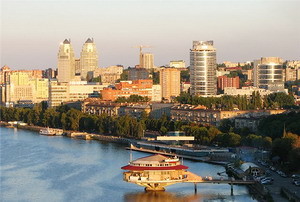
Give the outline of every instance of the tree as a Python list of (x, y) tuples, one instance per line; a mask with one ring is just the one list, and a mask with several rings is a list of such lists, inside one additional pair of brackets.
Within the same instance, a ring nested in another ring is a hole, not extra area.
[(190, 80), (190, 74), (188, 70), (184, 70), (186, 71), (181, 71), (180, 74), (180, 81), (183, 82), (189, 82)]
[(232, 131), (234, 127), (234, 122), (229, 119), (223, 119), (220, 121), (219, 130), (223, 132), (223, 133), (227, 133)]
[(166, 127), (162, 126), (161, 126), (160, 130), (159, 130), (161, 134), (165, 135), (168, 131), (168, 129)]
[(120, 76), (120, 77), (119, 81), (123, 81), (128, 80), (128, 74), (129, 70), (127, 69), (125, 70), (123, 70), (123, 72)]
[(283, 138), (277, 139), (273, 142), (272, 151), (272, 156), (279, 156), (281, 162), (285, 162), (288, 160), (288, 156), (289, 152), (296, 148), (296, 147), (298, 143), (299, 139), (298, 135), (293, 134), (291, 133), (287, 133)]
[(231, 132), (229, 133), (223, 133), (216, 136), (216, 142), (220, 145), (226, 147), (234, 147), (240, 145), (241, 137), (237, 134)]
[(160, 82), (160, 76), (159, 73), (160, 75), (159, 71), (157, 71), (155, 72), (153, 68), (151, 71), (153, 82), (153, 84), (159, 84)]
[(300, 158), (300, 149), (299, 147), (294, 149), (293, 149), (289, 152), (288, 159), (290, 163), (290, 166), (289, 166), (292, 172), (293, 171), (298, 171), (300, 170), (299, 166)]

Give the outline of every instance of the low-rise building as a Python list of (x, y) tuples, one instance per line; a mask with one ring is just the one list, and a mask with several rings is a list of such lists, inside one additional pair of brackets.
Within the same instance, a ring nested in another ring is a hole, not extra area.
[(261, 176), (265, 175), (265, 170), (257, 165), (253, 163), (249, 162), (245, 162), (247, 163), (243, 163), (240, 167), (240, 169), (244, 172), (244, 176)]
[(223, 76), (219, 76), (218, 79), (218, 89), (220, 90), (224, 90), (225, 87), (232, 87), (239, 88), (239, 78), (238, 76), (234, 77), (229, 77), (225, 75)]
[(234, 122), (235, 128), (240, 128), (240, 129), (244, 128), (248, 128), (251, 132), (256, 132), (258, 130), (258, 126), (260, 121), (263, 117), (266, 117), (264, 116), (260, 117), (238, 117), (234, 118)]
[(102, 96), (102, 99), (108, 101), (114, 101), (119, 97), (125, 97), (127, 98), (131, 96), (129, 95), (137, 95), (150, 98), (150, 100), (152, 100), (152, 96), (157, 94), (157, 92), (153, 92), (153, 90), (157, 91), (158, 87), (153, 88), (153, 81), (151, 80), (136, 80), (132, 81), (119, 81), (121, 82), (115, 84), (115, 87), (104, 88), (101, 92)]
[(119, 116), (129, 115), (136, 118), (141, 118), (143, 116), (144, 112), (145, 114), (149, 114), (151, 111), (151, 106), (148, 104), (130, 104), (122, 106), (121, 106)]
[(216, 125), (217, 127), (222, 119), (234, 119), (238, 117), (259, 117), (282, 113), (286, 111), (284, 110), (235, 110), (231, 111), (225, 110), (220, 110), (208, 109), (207, 110), (205, 106), (198, 106), (185, 104), (183, 105), (176, 105), (171, 108), (171, 119), (174, 120), (192, 122), (200, 124)]
[(98, 98), (87, 98), (89, 99), (85, 99), (82, 103), (82, 111), (89, 114), (96, 115), (100, 116), (101, 114), (105, 114), (109, 116), (118, 116), (120, 112), (120, 107), (125, 104), (120, 103), (116, 103), (104, 101)]
[(100, 77), (100, 79), (101, 83), (106, 84), (114, 84), (119, 78), (120, 80), (121, 75), (123, 72), (123, 66), (108, 66), (110, 67), (102, 68), (98, 68), (88, 74), (92, 74), (93, 75), (88, 77), (96, 78)]
[(149, 79), (149, 73), (147, 69), (145, 68), (129, 68), (128, 71), (128, 80), (142, 80)]
[(87, 83), (86, 81), (75, 82), (65, 83), (60, 83), (55, 80), (54, 80), (50, 82), (49, 89), (49, 96), (48, 103), (50, 107), (53, 107), (61, 105), (61, 103), (66, 102), (75, 101), (79, 101), (83, 100), (87, 98), (94, 93), (97, 92), (101, 91), (107, 85), (100, 85), (91, 83)]
[(240, 89), (239, 89), (235, 87), (225, 87), (224, 90), (224, 95), (230, 95), (234, 96), (241, 95), (247, 95), (245, 96), (249, 97), (251, 96), (253, 92), (260, 92), (258, 93), (262, 96), (268, 95), (272, 93), (270, 90), (265, 89), (251, 86), (246, 86), (248, 87), (243, 87)]
[(158, 119), (162, 117), (163, 115), (167, 115), (165, 116), (169, 117), (171, 116), (171, 107), (175, 106), (174, 105), (174, 103), (152, 103), (151, 107), (151, 111), (150, 116), (156, 119)]
[(86, 98), (82, 103), (82, 111), (85, 113), (96, 115), (100, 116), (101, 114), (105, 114), (109, 116), (120, 116), (129, 115), (136, 118), (141, 118), (143, 114), (144, 113), (149, 114), (151, 111), (151, 107), (149, 104), (141, 103), (116, 103), (108, 101), (104, 101), (98, 98)]

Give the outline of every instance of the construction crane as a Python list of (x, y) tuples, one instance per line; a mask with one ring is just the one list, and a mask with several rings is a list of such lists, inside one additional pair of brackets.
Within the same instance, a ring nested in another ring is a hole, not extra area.
[(139, 46), (135, 46), (132, 48), (139, 48), (140, 50), (140, 54), (142, 54), (142, 49), (145, 48), (152, 48), (152, 46), (140, 45)]

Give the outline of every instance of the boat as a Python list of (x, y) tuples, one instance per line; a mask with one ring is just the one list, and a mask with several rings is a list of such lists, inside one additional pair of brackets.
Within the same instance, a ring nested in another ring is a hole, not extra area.
[(168, 158), (163, 161), (170, 163), (175, 163), (179, 161), (179, 158), (176, 156), (172, 158)]
[(53, 129), (48, 127), (46, 128), (42, 128), (39, 132), (41, 135), (52, 136), (56, 135), (56, 131)]

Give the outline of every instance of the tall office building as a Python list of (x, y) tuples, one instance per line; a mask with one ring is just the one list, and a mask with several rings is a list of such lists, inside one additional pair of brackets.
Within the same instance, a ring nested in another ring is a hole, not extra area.
[(94, 70), (98, 68), (98, 55), (97, 51), (96, 46), (93, 39), (88, 38), (86, 42), (84, 44), (82, 48), (80, 60), (80, 69), (81, 79), (86, 80), (88, 72), (94, 71)]
[(275, 57), (264, 57), (259, 60), (255, 60), (254, 63), (254, 86), (260, 88), (262, 88), (273, 91), (283, 91), (284, 89), (284, 76), (283, 62), (281, 58)]
[(140, 53), (140, 68), (143, 68), (150, 69), (154, 68), (154, 58), (153, 54), (149, 53)]
[(175, 68), (164, 68), (160, 70), (160, 81), (162, 96), (165, 99), (171, 100), (171, 98), (175, 97), (180, 95), (180, 70)]
[(70, 40), (65, 39), (63, 43), (60, 44), (58, 55), (58, 75), (57, 77), (59, 82), (69, 82), (73, 79), (75, 78), (75, 62), (74, 51), (72, 46), (70, 42)]
[(190, 93), (193, 95), (216, 95), (217, 91), (217, 87), (216, 66), (216, 50), (213, 46), (213, 41), (193, 41), (193, 47), (190, 51), (190, 74), (191, 88)]

